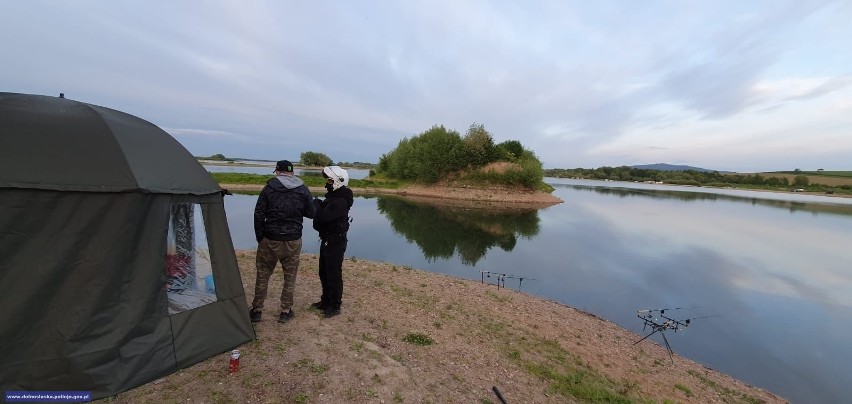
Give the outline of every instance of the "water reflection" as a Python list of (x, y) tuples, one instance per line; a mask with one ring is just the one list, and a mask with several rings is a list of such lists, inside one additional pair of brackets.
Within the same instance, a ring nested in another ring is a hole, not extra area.
[(805, 200), (776, 199), (771, 197), (776, 195), (765, 195), (755, 196), (747, 194), (761, 193), (759, 191), (723, 190), (714, 189), (709, 192), (686, 191), (681, 188), (677, 190), (636, 187), (615, 187), (595, 185), (561, 184), (550, 184), (556, 188), (569, 188), (581, 191), (593, 192), (604, 195), (626, 198), (631, 197), (661, 199), (671, 199), (688, 202), (699, 201), (728, 201), (748, 203), (787, 210), (792, 213), (799, 211), (817, 214), (822, 213), (852, 216), (852, 212), (849, 208), (850, 200), (836, 197), (815, 197), (823, 199), (818, 204)]
[(509, 210), (497, 211), (490, 209), (414, 202), (408, 199), (392, 196), (380, 196), (377, 202), (377, 209), (387, 217), (394, 232), (405, 237), (408, 241), (416, 244), (422, 251), (426, 259), (431, 262), (439, 258), (446, 259), (453, 257), (457, 253), (462, 263), (469, 266), (475, 265), (487, 252), (490, 248), (496, 246), (508, 252), (515, 248), (518, 237), (531, 238), (539, 233), (539, 218), (536, 210)]

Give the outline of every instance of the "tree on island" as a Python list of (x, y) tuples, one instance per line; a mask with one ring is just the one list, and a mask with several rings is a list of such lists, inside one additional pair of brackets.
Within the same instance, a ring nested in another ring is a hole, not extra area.
[(300, 163), (307, 166), (328, 166), (333, 164), (333, 160), (325, 154), (311, 151), (307, 151), (300, 154)]
[[(449, 130), (442, 125), (436, 125), (421, 134), (401, 140), (396, 148), (380, 157), (376, 173), (391, 178), (427, 183), (433, 183), (451, 176), (453, 180), (474, 183), (489, 183), (521, 186), (533, 189), (547, 187), (543, 185), (543, 166), (533, 152), (524, 148), (519, 141), (511, 140), (495, 145), (492, 135), (481, 124), (473, 123), (463, 137), (456, 130)], [(499, 170), (481, 170), (491, 163), (506, 162)]]
[(207, 158), (210, 160), (218, 160), (229, 161), (233, 159), (226, 158), (223, 154), (219, 153), (221, 154), (214, 154)]

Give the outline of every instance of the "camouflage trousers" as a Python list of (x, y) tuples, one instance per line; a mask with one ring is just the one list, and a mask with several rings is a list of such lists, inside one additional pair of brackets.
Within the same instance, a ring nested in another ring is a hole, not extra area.
[(289, 241), (279, 241), (263, 238), (259, 243), (256, 258), (256, 278), (254, 298), (252, 304), (252, 310), (262, 311), (267, 294), (269, 280), (278, 262), (282, 263), (283, 271), (283, 282), (280, 300), (280, 312), (288, 312), (293, 305), (293, 298), (298, 269), (302, 243), (301, 239)]

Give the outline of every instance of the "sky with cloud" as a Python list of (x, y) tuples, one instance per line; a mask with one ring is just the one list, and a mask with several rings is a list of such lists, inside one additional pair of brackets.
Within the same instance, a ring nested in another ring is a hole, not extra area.
[(401, 141), (439, 124), (464, 134), (472, 123), (483, 124), (497, 142), (517, 139), (538, 155), (547, 168), (595, 167), (658, 163), (683, 164), (718, 170), (747, 172), (801, 169), (852, 170), (852, 2), (795, 0), (717, 1), (432, 1), (47, 1), (0, 1), (0, 91), (55, 95), (129, 112), (161, 126), (196, 156), (220, 153), (230, 157), (297, 160), (302, 151), (323, 152), (336, 161), (376, 162)]

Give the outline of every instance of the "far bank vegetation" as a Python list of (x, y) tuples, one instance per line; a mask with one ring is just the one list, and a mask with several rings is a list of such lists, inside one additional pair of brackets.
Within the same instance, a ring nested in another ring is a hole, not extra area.
[(428, 184), (443, 182), (459, 185), (487, 185), (510, 186), (549, 191), (553, 190), (543, 182), (544, 172), (542, 163), (531, 150), (526, 149), (518, 140), (508, 140), (496, 145), (492, 136), (482, 124), (473, 123), (463, 137), (459, 132), (437, 125), (418, 135), (402, 139), (396, 148), (380, 157), (378, 166), (371, 176)]
[(620, 167), (601, 167), (594, 169), (577, 168), (573, 169), (549, 169), (544, 172), (548, 177), (643, 182), (655, 182), (679, 185), (706, 186), (710, 187), (760, 189), (781, 191), (823, 192), (827, 194), (852, 194), (852, 172), (819, 171), (804, 171), (800, 170), (760, 173), (721, 173), (717, 171), (698, 171), (694, 170), (678, 171), (666, 171), (622, 166)]

